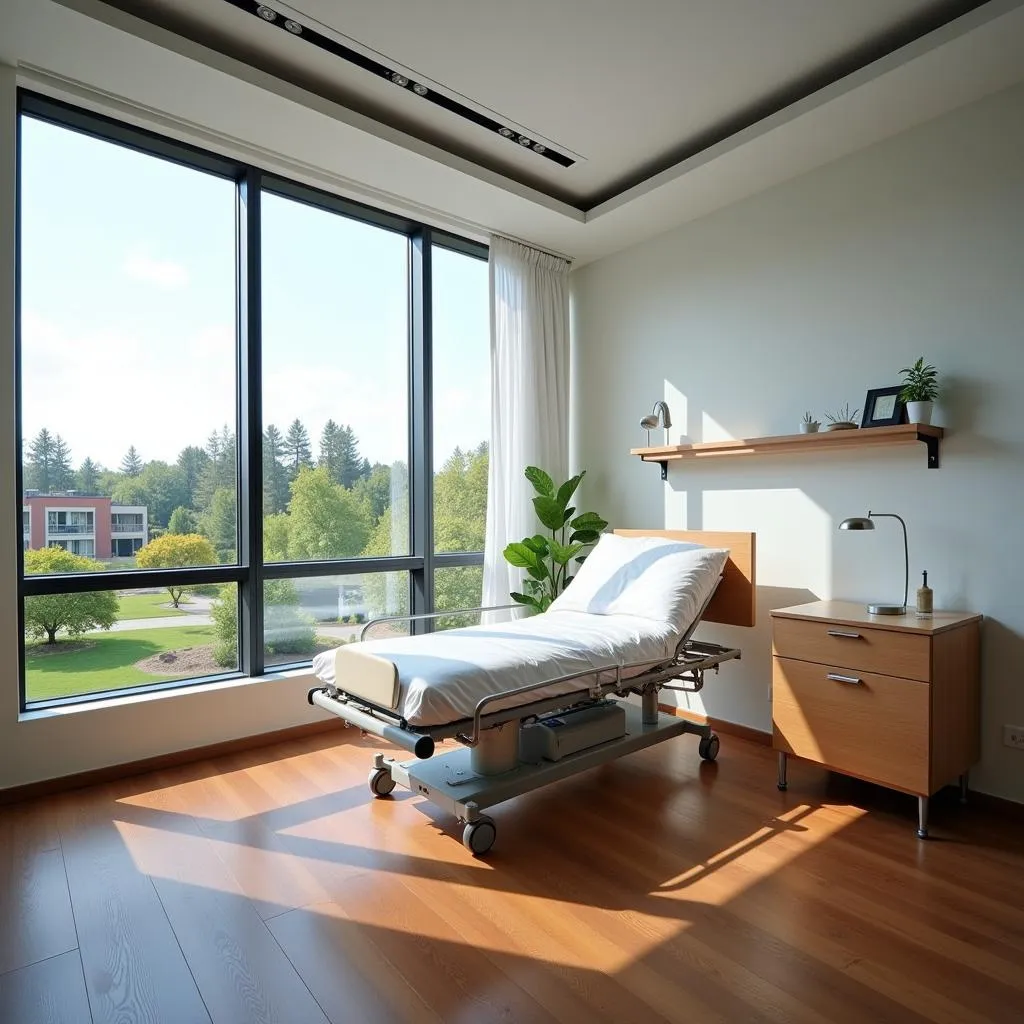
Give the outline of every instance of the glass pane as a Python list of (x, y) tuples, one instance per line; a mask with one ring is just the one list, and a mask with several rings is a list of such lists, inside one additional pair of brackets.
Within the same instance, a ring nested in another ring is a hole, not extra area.
[(409, 553), (408, 471), (408, 242), (407, 237), (264, 192), (262, 211), (263, 275), (263, 372), (265, 557), (269, 561), (327, 559)]
[[(434, 611), (440, 611), (481, 607), (482, 599), (483, 566), (461, 566), (457, 567), (436, 568), (434, 572)], [(437, 620), (435, 629), (448, 629), (477, 624), (480, 620), (480, 614), (470, 614), (457, 616), (446, 616)]]
[[(219, 636), (226, 624), (218, 616), (218, 604), (235, 604), (235, 584), (219, 586), (202, 586), (183, 591), (179, 588), (90, 592), (79, 594), (60, 594), (25, 598), (25, 686), (27, 702), (98, 693), (116, 689), (204, 677), (237, 670), (236, 652), (224, 648)], [(237, 633), (237, 615), (230, 627)], [(228, 593), (226, 603), (219, 595)]]
[[(364, 624), (374, 618), (407, 613), (409, 602), (409, 573), (401, 572), (353, 574), (341, 576), (266, 581), (264, 585), (264, 626), (265, 662), (268, 666), (307, 662), (317, 653), (357, 640)], [(405, 635), (408, 631), (405, 623), (375, 626), (374, 636)]]
[(435, 246), (433, 250), (433, 346), (434, 546), (437, 551), (483, 551), (484, 545), (487, 491), (488, 439), (490, 435), (490, 363), (488, 265), (485, 261)]
[(179, 567), (236, 561), (235, 189), (232, 182), (28, 117), (21, 117), (21, 266), (22, 418), (26, 571), (35, 574), (144, 566)]

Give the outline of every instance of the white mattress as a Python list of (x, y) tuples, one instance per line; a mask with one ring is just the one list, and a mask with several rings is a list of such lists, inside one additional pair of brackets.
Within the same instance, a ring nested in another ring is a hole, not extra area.
[[(359, 643), (359, 650), (389, 659), (398, 667), (400, 683), (399, 714), (414, 726), (437, 726), (472, 717), (478, 700), (493, 693), (524, 686), (576, 672), (613, 668), (619, 664), (666, 659), (673, 654), (679, 635), (670, 625), (631, 615), (600, 615), (571, 611), (555, 611), (507, 623), (469, 627), (412, 637), (372, 640)], [(541, 689), (524, 697), (489, 704), (488, 712), (579, 689), (581, 680)], [(323, 683), (345, 689), (345, 680), (335, 681), (334, 651), (326, 651), (314, 658), (313, 670)]]

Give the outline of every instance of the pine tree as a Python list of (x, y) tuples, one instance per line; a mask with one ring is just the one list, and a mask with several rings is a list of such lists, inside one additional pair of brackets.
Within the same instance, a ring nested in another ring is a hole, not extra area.
[(284, 511), (288, 505), (289, 492), (287, 471), (280, 461), (283, 454), (283, 440), (279, 429), (271, 423), (265, 430), (263, 440), (263, 507), (265, 516), (273, 515)]
[(77, 489), (85, 494), (93, 494), (98, 493), (99, 483), (99, 468), (88, 456), (82, 463), (77, 473), (76, 484)]
[(346, 425), (341, 432), (340, 444), (341, 452), (341, 478), (339, 482), (350, 490), (363, 475), (363, 461), (359, 454), (357, 439), (351, 426)]
[(42, 428), (29, 445), (28, 450), (28, 459), (24, 473), (24, 486), (29, 489), (34, 489), (42, 493), (49, 493), (53, 487), (52, 478), (52, 467), (55, 450), (55, 439), (46, 428)]
[(72, 488), (75, 481), (74, 473), (71, 463), (71, 452), (70, 447), (60, 435), (56, 435), (54, 441), (53, 459), (51, 473), (51, 483), (54, 490), (62, 492)]
[(130, 477), (136, 477), (142, 472), (143, 464), (141, 458), (133, 444), (129, 449), (122, 461), (120, 466), (121, 472)]
[(179, 453), (177, 464), (184, 474), (189, 496), (189, 508), (195, 508), (199, 505), (197, 494), (202, 473), (209, 462), (209, 456), (205, 450), (197, 446), (188, 446)]
[(320, 443), (318, 466), (325, 469), (333, 483), (338, 484), (342, 482), (343, 458), (342, 442), (343, 434), (342, 428), (330, 418), (324, 426), (321, 436)]
[(297, 417), (289, 427), (284, 439), (282, 446), (291, 479), (295, 478), (302, 467), (312, 467), (311, 447), (308, 433), (305, 427)]

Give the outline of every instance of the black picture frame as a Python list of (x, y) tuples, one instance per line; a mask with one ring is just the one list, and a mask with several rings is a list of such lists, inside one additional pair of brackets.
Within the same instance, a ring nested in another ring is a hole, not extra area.
[(864, 409), (861, 426), (865, 428), (872, 427), (897, 425), (906, 421), (906, 410), (905, 403), (900, 399), (901, 385), (868, 390), (864, 403)]

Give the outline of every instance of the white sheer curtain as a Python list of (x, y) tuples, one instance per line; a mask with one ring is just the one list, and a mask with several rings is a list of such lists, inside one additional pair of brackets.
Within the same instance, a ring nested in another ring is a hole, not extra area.
[(483, 592), (483, 605), (508, 604), (511, 590), (521, 590), (522, 572), (507, 565), (502, 555), (505, 544), (539, 531), (532, 503), (533, 489), (522, 473), (529, 464), (546, 470), (558, 484), (568, 476), (569, 386), (569, 262), (498, 236), (491, 236), (489, 252), (491, 339), (491, 404), (492, 414)]

